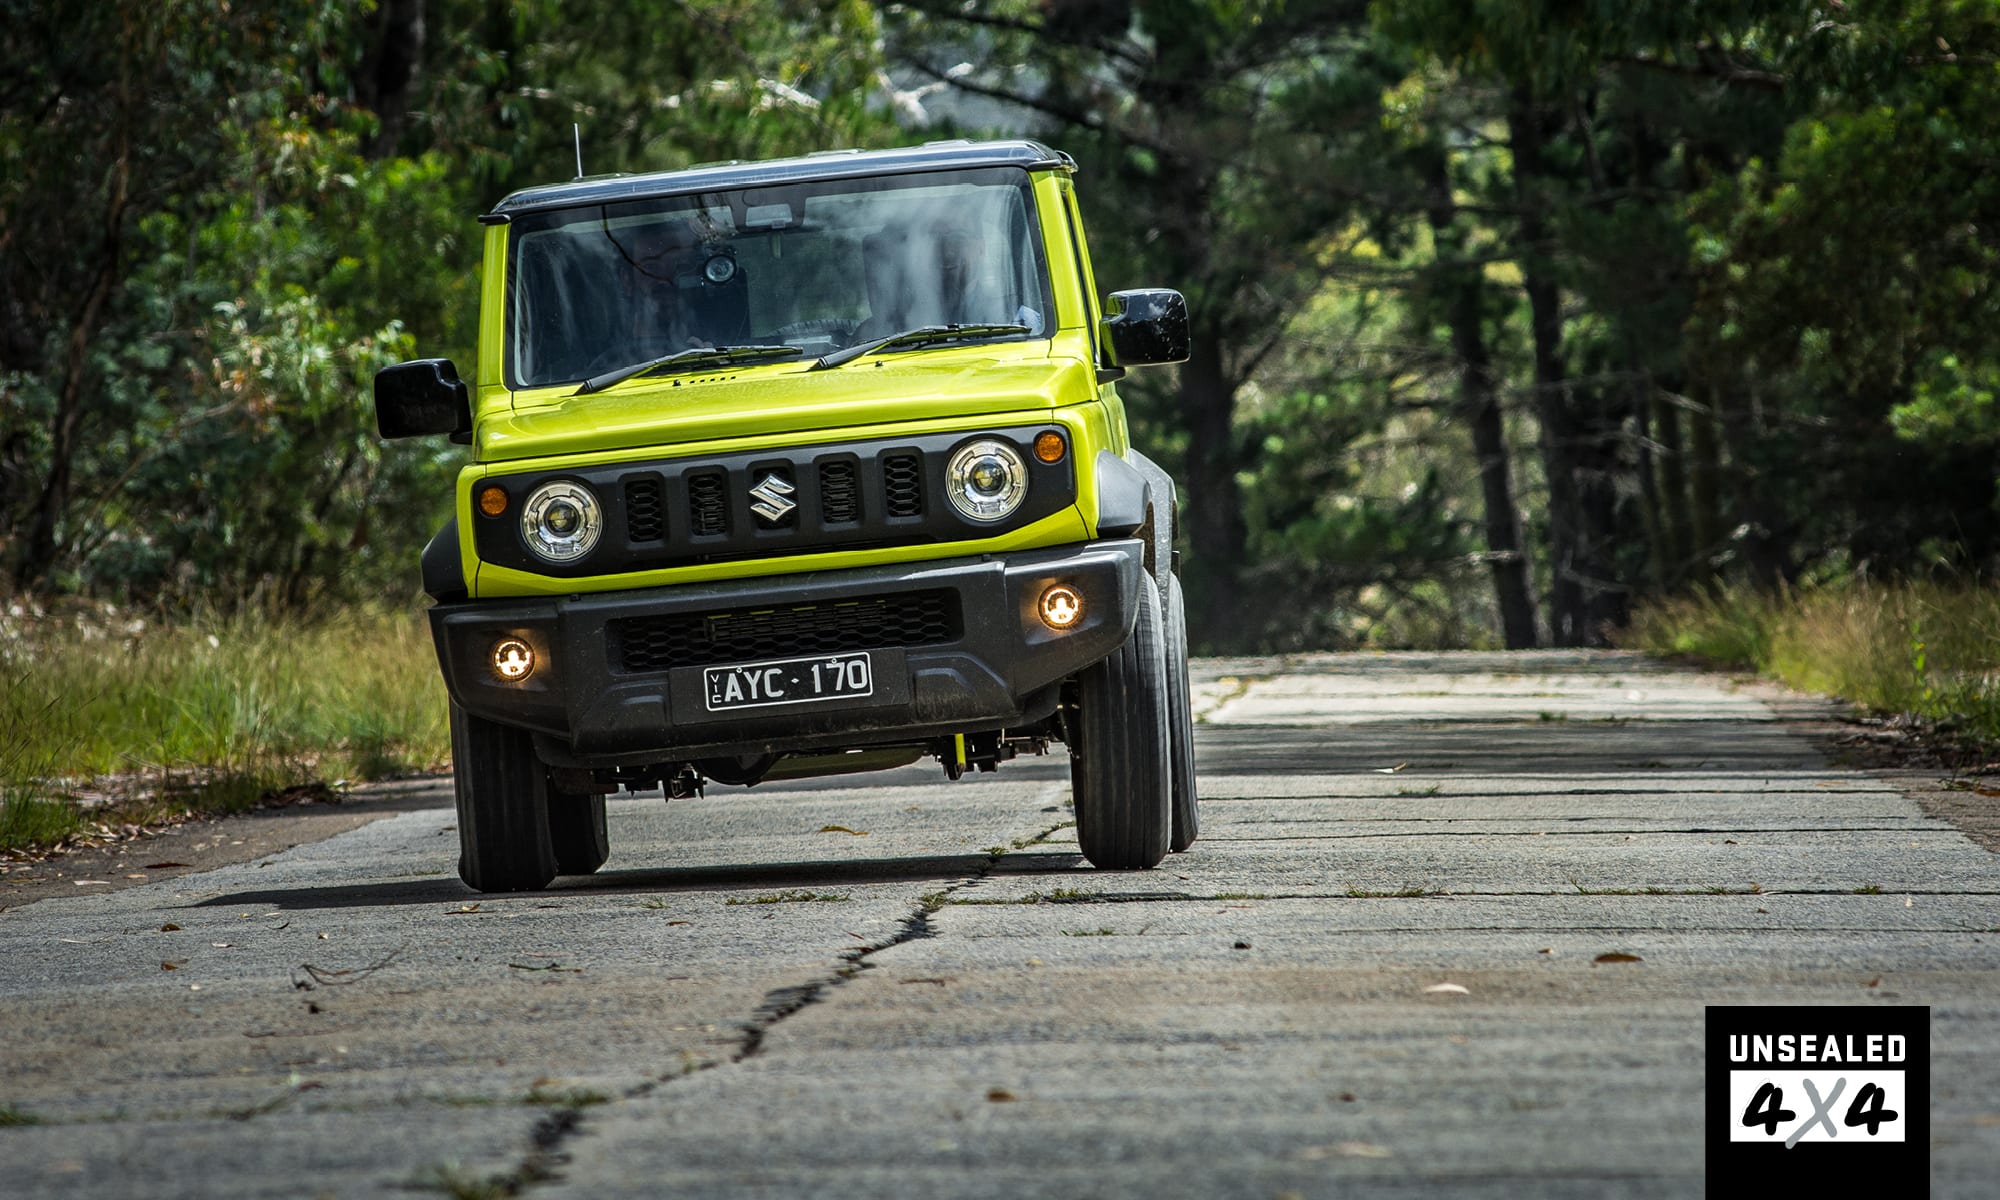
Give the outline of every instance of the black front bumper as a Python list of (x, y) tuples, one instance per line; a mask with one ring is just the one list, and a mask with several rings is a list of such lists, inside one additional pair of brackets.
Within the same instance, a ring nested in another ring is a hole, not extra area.
[[(461, 601), (433, 606), (429, 617), (447, 688), (455, 702), (476, 716), (534, 731), (540, 756), (558, 766), (609, 766), (925, 740), (950, 734), (1017, 727), (1048, 714), (1059, 682), (1110, 653), (1130, 636), (1145, 579), (1142, 541), (1126, 538), (1044, 550), (850, 570), (549, 598)], [(741, 653), (737, 661), (771, 661), (819, 653), (834, 643), (872, 655), (875, 693), (861, 699), (813, 701), (715, 713), (708, 710), (703, 669), (728, 664), (714, 653)], [(897, 634), (898, 645), (853, 644), (870, 636), (853, 614), (913, 611), (921, 604), (946, 616)], [(1035, 609), (1044, 588), (1060, 581), (1084, 597), (1083, 617), (1060, 635), (1044, 627)], [(492, 668), (493, 647), (510, 637), (528, 643), (538, 664), (527, 680), (507, 683)], [(693, 629), (694, 635), (634, 647), (641, 629)], [(753, 640), (704, 640), (709, 630), (753, 625), (762, 632)], [(819, 639), (787, 650), (788, 636)]]

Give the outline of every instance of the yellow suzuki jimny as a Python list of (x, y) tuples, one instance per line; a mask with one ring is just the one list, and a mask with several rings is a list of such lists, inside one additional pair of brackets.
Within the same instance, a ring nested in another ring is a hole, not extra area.
[(733, 785), (900, 766), (933, 754), (952, 778), (1061, 741), (1070, 751), (1077, 839), (1098, 868), (1148, 869), (1197, 837), (1182, 590), (1174, 570), (1175, 496), (1170, 477), (1131, 447), (1116, 383), (1128, 366), (1183, 361), (1190, 351), (1185, 301), (1173, 290), (1133, 290), (1098, 299), (1067, 156), (1031, 141), (953, 143), (586, 179), (512, 193), (486, 214), (476, 395), (447, 359), (406, 362), (379, 372), (374, 392), (382, 437), (449, 434), (473, 449), (457, 482), (455, 515), (421, 556), (431, 627), (449, 697), (463, 880), (480, 891), (538, 890), (560, 873), (590, 874), (608, 858), (605, 796), (621, 787), (689, 797), (707, 781)]

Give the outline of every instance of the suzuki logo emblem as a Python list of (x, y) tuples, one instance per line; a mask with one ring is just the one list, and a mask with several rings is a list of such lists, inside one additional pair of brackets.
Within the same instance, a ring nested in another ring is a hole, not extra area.
[(798, 506), (788, 498), (796, 489), (778, 474), (772, 473), (765, 476), (749, 493), (753, 499), (752, 511), (770, 524), (778, 524)]

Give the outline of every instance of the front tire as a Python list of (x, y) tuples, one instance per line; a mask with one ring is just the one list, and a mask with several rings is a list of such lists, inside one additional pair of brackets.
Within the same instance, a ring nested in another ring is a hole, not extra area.
[(556, 855), (550, 832), (549, 788), (546, 768), (535, 755), (530, 733), (479, 718), (452, 704), (450, 718), (460, 851), (459, 874), (465, 883), (479, 892), (535, 891), (544, 888), (558, 872)]
[(1149, 578), (1139, 587), (1139, 611), (1134, 631), (1123, 646), (1079, 675), (1072, 745), (1072, 786), (1079, 842), (1086, 859), (1101, 869), (1150, 869), (1168, 853), (1172, 831), (1171, 764), (1167, 670), (1159, 590)]
[(1166, 581), (1166, 598), (1163, 608), (1171, 750), (1172, 833), (1170, 847), (1175, 854), (1187, 850), (1197, 839), (1199, 832), (1184, 595), (1178, 576), (1169, 574)]

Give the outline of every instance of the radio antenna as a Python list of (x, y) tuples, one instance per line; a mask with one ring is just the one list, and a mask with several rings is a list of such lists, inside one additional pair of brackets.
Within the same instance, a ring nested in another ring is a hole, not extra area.
[(575, 148), (576, 172), (576, 178), (581, 179), (584, 173), (581, 153), (580, 124), (573, 123), (573, 132)]

